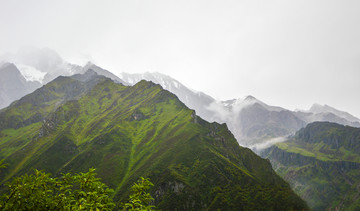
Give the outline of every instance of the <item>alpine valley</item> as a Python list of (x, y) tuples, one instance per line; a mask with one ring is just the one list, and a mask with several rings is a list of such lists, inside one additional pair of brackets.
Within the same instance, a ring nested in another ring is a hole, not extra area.
[(197, 116), (194, 110), (189, 109), (173, 94), (153, 82), (141, 81), (132, 86), (127, 86), (100, 75), (91, 69), (82, 74), (77, 74), (70, 77), (61, 76), (52, 81), (0, 111), (0, 156), (10, 165), (1, 175), (2, 185), (13, 177), (32, 172), (33, 168), (42, 169), (55, 175), (65, 172), (84, 172), (91, 167), (96, 168), (99, 176), (103, 182), (116, 190), (112, 196), (117, 201), (127, 197), (129, 188), (140, 176), (149, 177), (154, 184), (151, 192), (159, 209), (170, 210), (195, 210), (206, 209), (245, 210), (300, 210), (307, 209), (306, 203), (292, 191), (289, 185), (274, 172), (269, 161), (261, 158), (249, 149), (240, 146), (225, 124), (210, 123)]
[(276, 106), (269, 105), (250, 95), (243, 98), (219, 101), (204, 93), (192, 90), (169, 76), (159, 73), (122, 73), (117, 76), (105, 69), (90, 62), (83, 66), (72, 64), (63, 60), (57, 53), (49, 49), (24, 49), (15, 54), (9, 54), (0, 58), (0, 119), (0, 158), (9, 164), (0, 178), (2, 185), (13, 177), (31, 172), (33, 168), (42, 169), (55, 175), (65, 172), (83, 172), (94, 166), (99, 175), (106, 184), (115, 189), (114, 200), (122, 200), (129, 195), (128, 189), (140, 176), (149, 177), (155, 186), (150, 190), (159, 209), (198, 210), (204, 209), (245, 210), (301, 210), (309, 208), (315, 210), (359, 210), (360, 204), (360, 119), (350, 114), (327, 105), (314, 104), (310, 109), (293, 111)]

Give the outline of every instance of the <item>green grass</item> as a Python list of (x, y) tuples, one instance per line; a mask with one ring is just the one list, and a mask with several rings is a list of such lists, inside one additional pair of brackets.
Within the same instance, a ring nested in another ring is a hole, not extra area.
[[(225, 125), (207, 122), (200, 119), (194, 120), (193, 111), (189, 109), (173, 94), (150, 82), (143, 81), (130, 88), (104, 79), (91, 89), (72, 99), (57, 105), (67, 93), (61, 86), (70, 86), (75, 81), (60, 77), (59, 82), (45, 86), (53, 92), (44, 91), (59, 100), (55, 102), (51, 97), (52, 106), (42, 104), (28, 108), (30, 113), (43, 105), (46, 110), (46, 121), (18, 128), (0, 129), (1, 134), (8, 135), (0, 143), (5, 146), (20, 137), (39, 132), (41, 127), (46, 128), (48, 132), (42, 137), (26, 141), (16, 148), (8, 148), (0, 154), (11, 164), (2, 183), (14, 176), (30, 172), (32, 168), (43, 169), (53, 174), (59, 174), (63, 172), (85, 172), (91, 167), (95, 167), (103, 181), (115, 190), (113, 198), (119, 200), (126, 198), (129, 189), (140, 176), (150, 177), (155, 186), (151, 193), (162, 192), (157, 196), (158, 206), (163, 209), (184, 208), (195, 210), (203, 209), (206, 205), (209, 209), (222, 207), (229, 209), (239, 208), (248, 209), (262, 209), (270, 207), (274, 209), (306, 208), (304, 202), (294, 194), (286, 183), (274, 173), (269, 162), (255, 155), (251, 150), (240, 147)], [(248, 204), (236, 200), (235, 195), (239, 197), (247, 196)], [(8, 118), (12, 116), (12, 108), (17, 111), (18, 107), (9, 108)], [(240, 190), (242, 194), (236, 194)], [(234, 196), (228, 194), (233, 192)]]
[(323, 123), (319, 122), (310, 124), (305, 128), (301, 130), (287, 142), (278, 143), (265, 153), (265, 157), (269, 158), (277, 169), (277, 172), (290, 183), (292, 187), (302, 198), (306, 200), (310, 207), (315, 210), (325, 210), (338, 208), (346, 210), (356, 210), (355, 208), (360, 206), (358, 185), (360, 188), (360, 154), (358, 150), (360, 145), (360, 129), (329, 123)]
[(360, 164), (360, 155), (357, 153), (352, 152), (348, 150), (343, 147), (341, 147), (338, 149), (333, 149), (327, 145), (323, 143), (324, 142), (314, 144), (304, 143), (287, 142), (283, 142), (281, 143), (277, 143), (276, 146), (281, 149), (292, 153), (300, 154), (303, 156), (309, 157), (313, 157), (319, 160), (324, 161), (344, 161), (359, 162)]

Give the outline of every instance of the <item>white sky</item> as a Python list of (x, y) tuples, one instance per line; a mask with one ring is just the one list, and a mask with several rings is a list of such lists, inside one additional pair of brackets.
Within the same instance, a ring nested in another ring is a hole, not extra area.
[(327, 104), (360, 117), (360, 1), (337, 0), (265, 1), (223, 1), (194, 1), (147, 0), (141, 1), (131, 0), (127, 1), (53, 0), (0, 0), (0, 54), (10, 51), (14, 51), (23, 46), (48, 47), (55, 50), (68, 61), (82, 64), (89, 60), (115, 73), (155, 71), (170, 75), (189, 87), (206, 93), (220, 100), (242, 97), (250, 94), (269, 104), (281, 106), (290, 109), (300, 108), (307, 109), (314, 103)]

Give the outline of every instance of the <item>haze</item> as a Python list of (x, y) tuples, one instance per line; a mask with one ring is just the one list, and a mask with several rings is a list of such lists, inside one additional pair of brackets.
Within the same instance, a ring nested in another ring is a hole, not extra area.
[(221, 100), (236, 98), (252, 95), (269, 104), (281, 106), (290, 109), (307, 109), (314, 103), (327, 104), (360, 117), (360, 68), (360, 1), (179, 1), (99, 1), (77, 0), (46, 1), (18, 0), (10, 1), (0, 0), (0, 54), (16, 51), (23, 46), (47, 47), (56, 50), (65, 60), (82, 65), (89, 60), (109, 70), (118, 75), (122, 72), (136, 73), (150, 71), (160, 72), (172, 76), (189, 87), (206, 93)]

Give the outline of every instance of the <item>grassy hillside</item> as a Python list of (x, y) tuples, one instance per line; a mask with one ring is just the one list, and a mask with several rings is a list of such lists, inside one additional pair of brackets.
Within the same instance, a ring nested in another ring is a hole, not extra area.
[(275, 169), (283, 178), (289, 182), (295, 191), (304, 199), (308, 202), (309, 206), (316, 210), (335, 209), (356, 210), (360, 209), (360, 153), (359, 149), (360, 143), (360, 129), (326, 122), (317, 122), (308, 125), (307, 127), (298, 131), (296, 135), (287, 142), (279, 143), (264, 152), (264, 156), (270, 159)]
[(115, 189), (114, 200), (122, 200), (127, 196), (129, 188), (140, 176), (149, 177), (154, 184), (151, 192), (158, 207), (164, 209), (198, 210), (203, 208), (214, 209), (257, 209), (278, 210), (303, 209), (307, 206), (272, 169), (270, 163), (254, 154), (251, 150), (239, 146), (225, 124), (209, 123), (196, 116), (195, 112), (189, 109), (174, 95), (151, 82), (142, 81), (131, 87), (121, 85), (104, 78), (96, 78), (81, 80), (75, 78), (61, 77), (0, 112), (0, 159), (4, 157), (9, 165), (1, 179), (3, 183), (15, 176), (31, 172), (32, 168), (43, 169), (56, 175), (62, 172), (85, 172), (91, 167), (95, 167), (101, 180)]

